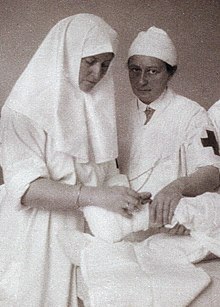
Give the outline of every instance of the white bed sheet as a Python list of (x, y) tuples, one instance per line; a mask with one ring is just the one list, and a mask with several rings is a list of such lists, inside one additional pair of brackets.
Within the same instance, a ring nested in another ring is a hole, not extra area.
[(203, 268), (207, 274), (211, 277), (212, 281), (210, 285), (190, 304), (190, 307), (208, 307), (206, 306), (213, 307), (220, 307), (220, 261), (218, 258), (217, 260), (205, 261), (202, 262), (196, 265), (197, 266)]
[[(220, 261), (218, 258), (217, 260), (205, 261), (201, 262), (195, 266), (203, 268), (210, 277), (211, 277), (212, 281), (210, 285), (188, 306), (191, 307), (220, 307)], [(87, 299), (88, 299), (88, 292), (87, 288), (82, 279), (81, 272), (80, 274), (80, 270), (78, 267), (77, 273), (78, 295), (81, 299), (85, 301), (85, 306), (89, 306)], [(175, 307), (179, 307), (177, 306), (172, 306)]]

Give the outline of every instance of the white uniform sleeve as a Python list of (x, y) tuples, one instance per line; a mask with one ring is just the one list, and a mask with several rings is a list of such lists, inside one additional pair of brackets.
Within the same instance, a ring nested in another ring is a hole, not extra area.
[(12, 198), (19, 200), (20, 205), (20, 199), (28, 188), (31, 182), (40, 177), (49, 177), (49, 176), (44, 157), (46, 138), (44, 131), (34, 126), (28, 118), (4, 107), (4, 111), (2, 115), (2, 155), (1, 159), (3, 169), (4, 179), (7, 191)]
[(209, 165), (215, 166), (220, 169), (220, 159), (218, 145), (214, 131), (214, 129), (211, 123), (208, 118), (207, 112), (203, 109), (196, 113), (192, 118), (188, 126), (186, 133), (186, 137), (184, 145), (185, 149), (187, 173), (190, 174), (197, 170), (199, 167), (203, 167)]
[(219, 100), (208, 110), (208, 114), (211, 121), (215, 129), (218, 143), (220, 147), (220, 100)]
[(104, 184), (108, 186), (122, 186), (129, 187), (129, 184), (128, 179), (126, 175), (120, 174), (118, 167), (117, 169), (116, 161), (112, 161), (114, 160), (107, 162), (106, 167), (106, 173), (105, 182)]

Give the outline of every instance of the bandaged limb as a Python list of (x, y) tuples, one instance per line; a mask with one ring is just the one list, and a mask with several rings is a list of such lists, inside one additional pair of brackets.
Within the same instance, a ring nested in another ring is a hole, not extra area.
[[(199, 242), (202, 250), (202, 256), (199, 257), (198, 261), (207, 256), (208, 252), (210, 252), (220, 257), (220, 195), (216, 193), (206, 193), (202, 195), (192, 198), (183, 198), (177, 207), (171, 223), (164, 226), (168, 229), (171, 229), (178, 224), (185, 226), (190, 232), (191, 238)], [(146, 231), (149, 226), (149, 210), (148, 205), (144, 205), (142, 210), (134, 214), (132, 218), (130, 219), (123, 217), (119, 214), (111, 212), (101, 208), (93, 207), (88, 207), (84, 208), (84, 214), (90, 229), (94, 237), (109, 243), (119, 242), (128, 235), (140, 231)], [(65, 241), (69, 241), (68, 246), (72, 246), (78, 253), (78, 248), (73, 247), (77, 245), (77, 238), (73, 238), (74, 234), (68, 233), (61, 238)], [(90, 236), (85, 233), (86, 242), (90, 240)], [(80, 240), (81, 247), (79, 246), (80, 251), (83, 247), (82, 240)], [(173, 236), (179, 241), (180, 236)], [(197, 261), (196, 258), (192, 261)]]
[(220, 195), (216, 193), (206, 193), (200, 196), (192, 198), (183, 198), (177, 207), (171, 224), (165, 226), (172, 228), (178, 223), (183, 225), (190, 230), (191, 236), (171, 236), (167, 234), (160, 234), (152, 236), (141, 243), (132, 243), (123, 241), (122, 238), (128, 233), (138, 229), (147, 229), (149, 217), (148, 205), (145, 205), (144, 210), (135, 214), (128, 224), (125, 217), (118, 218), (118, 214), (107, 211), (100, 211), (94, 207), (84, 213), (93, 235), (78, 233), (64, 233), (59, 238), (66, 254), (73, 263), (80, 266), (83, 279), (88, 289), (89, 306), (100, 307), (104, 305), (108, 306), (127, 307), (129, 301), (132, 307), (182, 306), (188, 305), (210, 282), (209, 276), (202, 270), (197, 268), (192, 264), (201, 261), (211, 252), (220, 256)]

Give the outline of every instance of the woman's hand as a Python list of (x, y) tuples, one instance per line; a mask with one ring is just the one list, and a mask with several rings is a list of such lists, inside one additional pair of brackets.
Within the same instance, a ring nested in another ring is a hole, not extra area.
[(152, 201), (151, 196), (152, 196), (150, 192), (139, 192), (139, 194), (140, 200), (142, 205), (149, 203), (149, 205)]
[(175, 227), (171, 228), (162, 227), (160, 228), (160, 232), (165, 233), (172, 235), (179, 235), (186, 236), (190, 234), (190, 230), (184, 227), (183, 225), (177, 224)]
[(82, 197), (86, 192), (88, 199), (89, 197), (87, 204), (96, 206), (104, 208), (111, 211), (119, 213), (127, 218), (132, 217), (132, 214), (142, 209), (143, 204), (150, 201), (151, 193), (139, 193), (129, 188), (125, 187), (117, 186), (112, 187), (98, 187), (94, 188), (90, 187), (83, 187), (82, 192)]
[(137, 242), (141, 242), (149, 238), (151, 236), (160, 233), (160, 229), (162, 228), (155, 228), (153, 229), (149, 229), (145, 231), (143, 230), (136, 232), (131, 233), (124, 237), (123, 240), (126, 241), (134, 243)]
[(170, 224), (176, 208), (180, 200), (183, 196), (179, 189), (173, 185), (168, 185), (155, 195), (154, 199), (149, 207), (150, 211), (150, 225), (155, 227), (156, 226), (162, 226), (168, 224)]

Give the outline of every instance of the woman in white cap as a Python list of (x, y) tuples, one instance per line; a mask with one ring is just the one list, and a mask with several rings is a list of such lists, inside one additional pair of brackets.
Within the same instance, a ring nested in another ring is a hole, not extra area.
[[(133, 101), (133, 108), (130, 114), (132, 118), (126, 130), (126, 135), (133, 141), (123, 136), (131, 147), (128, 168), (123, 170), (129, 175), (131, 185), (135, 190), (151, 192), (154, 196), (152, 204), (144, 206), (129, 220), (114, 212), (88, 207), (83, 210), (93, 236), (77, 232), (73, 233), (65, 230), (58, 236), (65, 252), (73, 263), (80, 266), (78, 273), (78, 293), (86, 306), (186, 306), (207, 286), (210, 280), (207, 275), (190, 264), (190, 261), (201, 260), (206, 256), (207, 249), (189, 236), (171, 236), (164, 234), (157, 236), (152, 236), (140, 244), (132, 243), (127, 241), (146, 239), (149, 232), (149, 207), (151, 216), (150, 223), (154, 223), (156, 227), (170, 223), (176, 206), (180, 203), (179, 218), (175, 217), (169, 227), (173, 227), (172, 232), (186, 233), (185, 227), (174, 226), (186, 216), (184, 225), (191, 229), (198, 230), (193, 223), (195, 219), (193, 214), (198, 212), (184, 203), (188, 198), (180, 199), (184, 196), (195, 196), (209, 190), (214, 190), (219, 184), (219, 172), (220, 160), (209, 145), (209, 137), (212, 129), (208, 122), (205, 110), (196, 103), (175, 93), (167, 87), (168, 82), (176, 69), (176, 51), (171, 41), (165, 32), (154, 27), (145, 32), (140, 34), (131, 46), (128, 63), (130, 80), (134, 93), (138, 98)], [(198, 215), (200, 219), (204, 216), (205, 223), (210, 224), (203, 209)], [(144, 113), (147, 105), (147, 115), (147, 119)], [(126, 158), (127, 150), (122, 158)], [(148, 107), (154, 108), (153, 113)], [(155, 212), (155, 218), (151, 217)], [(219, 255), (220, 249), (217, 243)]]
[[(219, 172), (220, 162), (216, 139), (209, 121), (206, 112), (200, 105), (193, 101), (177, 94), (168, 87), (168, 83), (175, 73), (177, 66), (177, 54), (175, 46), (166, 32), (153, 26), (144, 32), (140, 32), (131, 45), (128, 56), (128, 68), (130, 81), (133, 92), (136, 97), (133, 101), (126, 135), (129, 135), (129, 140), (124, 139), (129, 147), (130, 153), (129, 157), (122, 167), (123, 172), (129, 175), (131, 186), (138, 191), (148, 191), (152, 193), (153, 199), (150, 208), (150, 223), (157, 227), (163, 226), (171, 222), (176, 207), (182, 197), (187, 196), (193, 197), (202, 193), (215, 190), (219, 185)], [(171, 232), (181, 234), (188, 233), (183, 227), (177, 227)], [(126, 149), (126, 154), (122, 155), (122, 159), (127, 156), (128, 148), (124, 145)], [(143, 237), (147, 236), (144, 232)]]
[[(116, 44), (116, 32), (99, 17), (88, 14), (80, 14), (66, 18), (53, 27), (41, 45), (14, 87), (2, 110), (2, 163), (5, 184), (1, 191), (2, 195), (0, 235), (1, 264), (0, 275), (0, 301), (9, 306), (77, 306), (75, 280), (75, 269), (64, 254), (57, 240), (57, 234), (64, 226), (71, 230), (84, 231), (83, 207), (93, 205), (117, 212), (127, 217), (138, 208), (141, 195), (126, 187), (108, 187), (108, 183), (114, 176), (119, 177), (115, 162), (117, 155), (117, 147), (113, 82), (111, 72), (107, 71), (114, 56)], [(125, 180), (122, 176), (121, 183)], [(117, 179), (118, 185), (121, 179)]]

